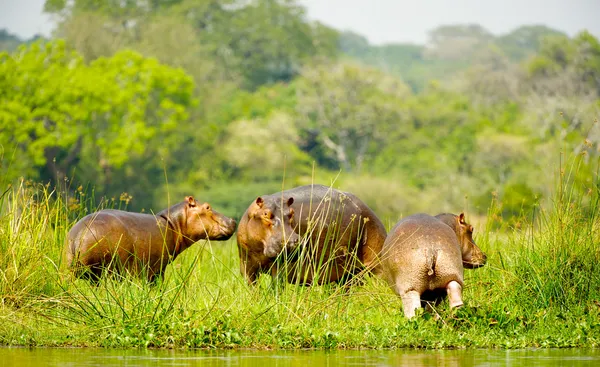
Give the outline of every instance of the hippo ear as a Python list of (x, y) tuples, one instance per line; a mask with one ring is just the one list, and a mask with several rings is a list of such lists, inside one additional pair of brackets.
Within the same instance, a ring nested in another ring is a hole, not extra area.
[(464, 225), (465, 223), (466, 225), (465, 216), (463, 212), (462, 211), (459, 215), (459, 223)]
[(250, 207), (248, 211), (248, 216), (251, 220), (253, 218), (257, 215), (258, 210), (262, 208), (264, 203), (264, 200), (261, 198), (263, 197), (257, 197), (257, 198), (253, 204)]
[(190, 207), (194, 207), (196, 206), (196, 202), (193, 196), (187, 196), (186, 195), (185, 200)]
[(292, 197), (290, 197), (287, 202), (287, 205), (290, 206), (293, 204), (294, 200), (294, 198)]

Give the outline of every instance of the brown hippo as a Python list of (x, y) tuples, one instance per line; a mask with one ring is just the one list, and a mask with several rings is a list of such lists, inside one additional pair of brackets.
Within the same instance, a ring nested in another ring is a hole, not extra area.
[(449, 213), (443, 213), (434, 217), (426, 214), (417, 214), (409, 216), (399, 221), (390, 232), (385, 241), (381, 254), (383, 276), (396, 294), (401, 297), (405, 316), (411, 319), (415, 314), (415, 310), (421, 307), (421, 298), (437, 294), (442, 296), (449, 295), (450, 308), (462, 306), (463, 268), (473, 269), (483, 266), (486, 262), (486, 255), (477, 247), (472, 237), (473, 227), (465, 221), (464, 212), (457, 216)]
[(275, 261), (281, 253), (285, 253), (286, 271), (282, 273), (288, 282), (307, 285), (341, 281), (350, 278), (364, 269), (375, 273), (379, 271), (378, 255), (385, 241), (386, 233), (385, 227), (369, 207), (352, 194), (321, 185), (305, 185), (288, 190), (258, 197), (248, 208), (240, 220), (237, 236), (241, 272), (250, 284), (254, 283), (261, 272), (270, 272), (272, 276), (282, 269)]
[(184, 201), (167, 208), (155, 215), (129, 212), (111, 209), (103, 210), (87, 215), (74, 225), (68, 233), (65, 246), (66, 262), (78, 277), (84, 275), (97, 283), (104, 268), (120, 271), (125, 269), (139, 276), (145, 270), (150, 281), (154, 281), (158, 275), (162, 277), (167, 264), (173, 260), (182, 252), (200, 239), (223, 240), (229, 239), (235, 231), (236, 221), (213, 210), (208, 203), (200, 204), (191, 196), (186, 196)]

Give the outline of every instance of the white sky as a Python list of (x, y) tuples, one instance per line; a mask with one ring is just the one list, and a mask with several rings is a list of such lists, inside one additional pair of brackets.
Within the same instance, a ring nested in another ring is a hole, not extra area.
[[(428, 31), (442, 24), (478, 23), (495, 34), (507, 33), (521, 25), (543, 24), (562, 31), (572, 36), (585, 28), (600, 39), (600, 0), (362, 0), (297, 0), (306, 6), (308, 17), (342, 30), (351, 30), (365, 36), (373, 43), (404, 42), (425, 43)], [(48, 36), (53, 27), (49, 16), (42, 14), (44, 0), (0, 0), (0, 29), (5, 28), (23, 38), (29, 38), (38, 32)]]

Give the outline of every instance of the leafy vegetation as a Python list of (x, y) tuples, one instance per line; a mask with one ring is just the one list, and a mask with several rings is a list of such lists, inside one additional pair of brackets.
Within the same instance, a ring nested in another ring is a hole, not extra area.
[[(426, 45), (391, 44), (375, 47), (360, 35), (339, 31), (306, 19), (303, 8), (294, 0), (187, 0), (137, 1), (46, 0), (45, 10), (60, 20), (51, 39), (20, 40), (4, 30), (0, 37), (0, 98), (0, 318), (16, 322), (0, 322), (0, 344), (55, 345), (253, 347), (342, 347), (598, 346), (597, 245), (598, 160), (600, 156), (600, 42), (586, 30), (572, 37), (542, 26), (524, 26), (499, 37), (477, 25), (445, 25), (433, 30)], [(451, 313), (441, 307), (438, 319), (426, 315), (413, 323), (403, 319), (396, 297), (375, 277), (345, 294), (342, 286), (276, 288), (265, 278), (257, 289), (248, 288), (239, 275), (235, 244), (197, 244), (169, 268), (169, 278), (156, 289), (133, 279), (107, 280), (98, 288), (67, 280), (61, 269), (61, 249), (66, 231), (75, 220), (103, 206), (154, 212), (191, 193), (236, 220), (256, 196), (316, 181), (352, 192), (366, 202), (389, 228), (401, 217), (416, 212), (466, 212), (479, 230), (476, 240), (490, 256), (490, 266), (467, 275), (467, 308)]]
[[(309, 287), (274, 283), (268, 275), (263, 275), (255, 287), (248, 286), (240, 273), (235, 242), (200, 242), (184, 252), (167, 270), (165, 280), (154, 287), (144, 280), (130, 278), (104, 278), (97, 287), (84, 280), (73, 280), (61, 263), (61, 245), (67, 229), (84, 211), (86, 195), (80, 191), (75, 199), (65, 203), (63, 195), (40, 185), (24, 182), (6, 192), (1, 199), (0, 240), (1, 247), (0, 319), (0, 343), (5, 345), (199, 348), (393, 348), (408, 347), (431, 348), (497, 347), (506, 348), (542, 347), (597, 347), (600, 342), (600, 308), (598, 304), (600, 277), (595, 269), (600, 257), (596, 242), (600, 231), (598, 215), (600, 193), (597, 180), (593, 190), (582, 194), (573, 180), (584, 158), (580, 155), (569, 160), (558, 174), (556, 190), (552, 194), (552, 205), (547, 208), (537, 208), (519, 230), (495, 229), (494, 219), (500, 208), (491, 206), (486, 229), (476, 232), (475, 240), (488, 256), (488, 264), (481, 269), (466, 272), (465, 307), (451, 311), (446, 302), (413, 320), (404, 318), (400, 301), (381, 278), (367, 277), (349, 287), (330, 285)], [(119, 204), (126, 205), (126, 197)]]

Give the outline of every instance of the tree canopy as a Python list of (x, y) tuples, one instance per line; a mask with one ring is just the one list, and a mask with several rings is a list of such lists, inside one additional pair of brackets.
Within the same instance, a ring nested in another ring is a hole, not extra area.
[(316, 181), (353, 191), (383, 217), (393, 220), (410, 211), (456, 211), (464, 206), (478, 214), (485, 214), (492, 200), (500, 204), (503, 216), (515, 222), (524, 211), (550, 195), (546, 178), (559, 161), (558, 152), (580, 154), (583, 169), (574, 179), (590, 190), (594, 174), (591, 168), (599, 157), (600, 46), (597, 38), (585, 30), (572, 37), (544, 26), (528, 25), (498, 36), (475, 24), (445, 25), (431, 31), (427, 44), (390, 44), (375, 46), (360, 34), (339, 31), (307, 19), (304, 8), (294, 0), (160, 0), (146, 1), (46, 0), (45, 9), (60, 20), (51, 40), (18, 40), (7, 32), (0, 33), (0, 45), (7, 51), (0, 54), (0, 169), (1, 184), (13, 182), (21, 176), (57, 185), (90, 185), (98, 197), (117, 197), (125, 191), (131, 196), (131, 210), (164, 208), (173, 198), (194, 193), (233, 216), (240, 215), (254, 196)]

